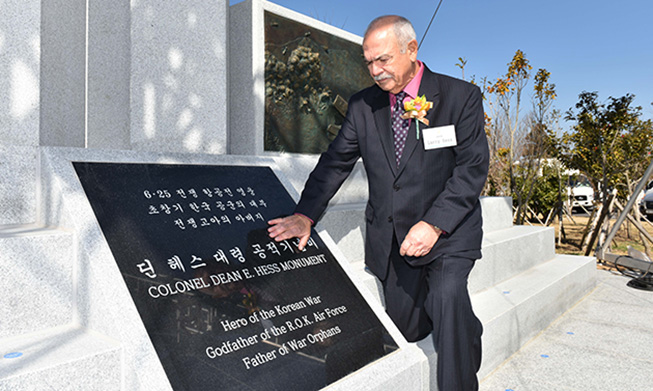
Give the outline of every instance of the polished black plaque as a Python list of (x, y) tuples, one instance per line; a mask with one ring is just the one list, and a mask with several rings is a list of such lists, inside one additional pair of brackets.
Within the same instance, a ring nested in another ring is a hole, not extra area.
[(294, 241), (273, 242), (267, 235), (267, 220), (292, 213), (295, 203), (269, 167), (98, 163), (74, 162), (74, 166), (99, 223), (174, 390), (318, 390), (397, 349), (394, 342), (317, 234), (313, 232), (309, 246), (301, 252)]

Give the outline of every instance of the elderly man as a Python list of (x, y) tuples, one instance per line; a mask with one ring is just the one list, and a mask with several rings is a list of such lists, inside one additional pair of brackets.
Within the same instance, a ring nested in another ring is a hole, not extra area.
[[(467, 289), (468, 276), (476, 260), (481, 257), (482, 223), (479, 195), (487, 177), (489, 155), (484, 127), (484, 117), (480, 90), (469, 83), (431, 72), (417, 57), (418, 45), (413, 27), (408, 20), (398, 16), (382, 16), (371, 22), (364, 36), (363, 50), (368, 69), (376, 84), (354, 95), (350, 101), (347, 116), (337, 137), (323, 155), (306, 183), (294, 215), (269, 221), (269, 235), (277, 241), (298, 237), (301, 249), (306, 245), (312, 224), (323, 214), (329, 201), (349, 174), (358, 158), (362, 157), (369, 184), (369, 199), (366, 209), (366, 265), (382, 281), (387, 312), (408, 341), (418, 341), (432, 333), (438, 356), (438, 384), (440, 391), (458, 390), (467, 391), (479, 388), (476, 373), (480, 367), (482, 325), (474, 314)], [(413, 99), (424, 96), (425, 102)]]

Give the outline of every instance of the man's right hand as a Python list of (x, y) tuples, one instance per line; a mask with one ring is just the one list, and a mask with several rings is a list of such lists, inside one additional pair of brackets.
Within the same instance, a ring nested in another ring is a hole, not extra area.
[(287, 217), (274, 219), (267, 222), (270, 226), (268, 229), (269, 236), (277, 242), (289, 239), (296, 238), (301, 239), (297, 247), (302, 251), (306, 246), (310, 237), (312, 224), (309, 218), (302, 215), (296, 214)]

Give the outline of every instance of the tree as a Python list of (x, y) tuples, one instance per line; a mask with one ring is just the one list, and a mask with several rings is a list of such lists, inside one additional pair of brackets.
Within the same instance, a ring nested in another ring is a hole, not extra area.
[(484, 195), (491, 196), (504, 196), (509, 194), (509, 179), (507, 174), (508, 160), (508, 152), (507, 143), (501, 127), (498, 123), (497, 117), (494, 110), (493, 102), (489, 97), (487, 79), (482, 79), (482, 90), (487, 109), (485, 113), (485, 130), (488, 141), (490, 155), (489, 170)]
[(522, 117), (523, 94), (530, 78), (532, 67), (522, 51), (518, 49), (508, 65), (507, 73), (490, 84), (483, 83), (490, 119), (486, 124), (491, 154), (489, 180), (489, 190), (494, 190), (496, 195), (511, 195), (516, 208), (515, 222), (520, 225), (526, 217), (529, 202), (535, 193), (537, 179), (541, 174), (541, 165), (543, 160), (553, 154), (549, 151), (556, 146), (554, 126), (558, 115), (553, 108), (553, 102), (556, 97), (555, 85), (549, 82), (550, 74), (546, 69), (539, 69), (536, 74), (532, 98), (533, 111)]
[[(638, 118), (633, 124), (631, 128), (620, 137), (620, 147), (623, 152), (623, 158), (620, 162), (619, 173), (620, 180), (617, 185), (620, 193), (625, 195), (625, 200), (638, 195), (633, 193), (640, 180), (649, 180), (649, 178), (642, 178), (650, 163), (653, 147), (653, 123), (651, 120), (643, 121)], [(639, 208), (635, 207), (630, 212), (637, 222), (641, 220)], [(640, 239), (644, 244), (645, 252), (650, 255), (650, 246), (640, 231)]]
[(563, 143), (566, 150), (565, 159), (568, 166), (579, 170), (586, 176), (599, 196), (605, 207), (609, 190), (614, 188), (618, 190), (618, 197), (625, 201), (634, 196), (633, 189), (650, 162), (650, 154), (653, 149), (653, 125), (650, 120), (646, 121), (641, 120), (641, 106), (633, 107), (634, 95), (628, 94), (619, 98), (608, 97), (608, 103), (598, 103), (598, 92), (584, 92), (579, 95), (579, 101), (576, 105), (576, 112), (570, 109), (565, 117), (576, 122), (571, 133), (563, 134)]
[[(521, 180), (514, 182), (512, 188), (513, 197), (516, 204), (515, 222), (519, 225), (523, 223), (529, 203), (534, 194), (535, 188), (541, 175), (543, 161), (554, 154), (552, 150), (556, 145), (553, 127), (557, 117), (557, 112), (551, 108), (556, 97), (555, 84), (549, 83), (550, 73), (545, 69), (539, 69), (534, 79), (533, 111), (529, 114), (527, 125), (528, 130), (521, 150), (519, 164), (517, 168), (517, 175)], [(543, 204), (542, 200), (538, 200), (538, 204)]]
[(455, 64), (457, 67), (461, 68), (462, 74), (462, 80), (465, 80), (465, 67), (467, 63), (467, 61), (465, 58), (461, 57), (458, 58), (459, 62)]
[[(495, 82), (489, 83), (484, 79), (483, 84), (484, 95), (489, 113), (486, 123), (486, 127), (491, 153), (489, 181), (494, 189), (496, 195), (512, 195), (512, 191), (515, 181), (513, 166), (515, 162), (515, 147), (518, 131), (520, 127), (520, 118), (521, 96), (530, 76), (531, 67), (522, 50), (517, 50), (513, 58), (508, 64), (508, 70), (505, 76), (497, 78)], [(493, 165), (500, 166), (500, 170), (493, 170)], [(504, 173), (508, 181), (504, 183)]]
[[(566, 151), (565, 163), (571, 168), (578, 169), (587, 177), (601, 201), (605, 201), (609, 189), (615, 186), (619, 181), (619, 176), (624, 174), (625, 163), (633, 160), (625, 155), (639, 148), (635, 140), (642, 138), (643, 134), (635, 135), (632, 131), (645, 129), (638, 118), (641, 114), (641, 107), (632, 107), (634, 95), (628, 94), (619, 98), (608, 97), (608, 104), (598, 103), (598, 92), (585, 92), (579, 94), (579, 101), (575, 107), (577, 111), (570, 109), (567, 113), (565, 118), (576, 122), (571, 133), (564, 133), (563, 138), (563, 144)], [(649, 140), (644, 137), (641, 141), (645, 143)]]
[(523, 91), (529, 80), (532, 67), (521, 50), (517, 50), (513, 58), (508, 64), (508, 71), (503, 78), (498, 78), (494, 84), (488, 87), (488, 92), (495, 95), (498, 106), (497, 124), (505, 128), (509, 138), (509, 160), (511, 163), (509, 167), (511, 185), (511, 189), (513, 188), (514, 176), (512, 165), (515, 161), (515, 146), (517, 134), (520, 124), (520, 114)]
[[(541, 174), (534, 178), (535, 186), (533, 186), (533, 194), (529, 201), (529, 205), (534, 214), (541, 215), (544, 221), (559, 204), (560, 175), (561, 171), (558, 162), (551, 162), (551, 164), (541, 164)], [(551, 218), (547, 223), (551, 222)]]
[(653, 151), (653, 121), (649, 120), (644, 121), (637, 117), (624, 131), (620, 136), (618, 143), (618, 147), (621, 151), (622, 158), (618, 163), (617, 172), (618, 172), (616, 185), (619, 189), (621, 193), (625, 194), (628, 198), (633, 195), (633, 191), (650, 163), (651, 155)]

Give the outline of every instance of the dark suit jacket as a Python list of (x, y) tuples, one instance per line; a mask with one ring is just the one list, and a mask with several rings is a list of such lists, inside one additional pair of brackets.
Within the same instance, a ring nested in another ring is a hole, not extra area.
[[(457, 146), (428, 150), (424, 150), (423, 137), (416, 138), (415, 120), (411, 121), (405, 148), (398, 169), (395, 160), (389, 94), (375, 85), (359, 92), (350, 99), (347, 116), (338, 135), (321, 158), (307, 181), (296, 211), (317, 221), (325, 210), (329, 201), (352, 170), (358, 158), (362, 157), (368, 180), (369, 200), (366, 209), (366, 265), (381, 279), (385, 279), (394, 235), (400, 244), (412, 226), (422, 220), (439, 227), (446, 232), (426, 256), (418, 258), (406, 257), (407, 261), (415, 266), (427, 264), (443, 254), (460, 255), (475, 259), (479, 258), (482, 238), (482, 216), (478, 198), (487, 178), (489, 155), (486, 135), (484, 129), (484, 115), (480, 89), (470, 83), (432, 72), (426, 67), (420, 84), (419, 95), (423, 95), (435, 105), (427, 114), (430, 127), (454, 125), (457, 139)], [(427, 127), (420, 122), (420, 132)]]

